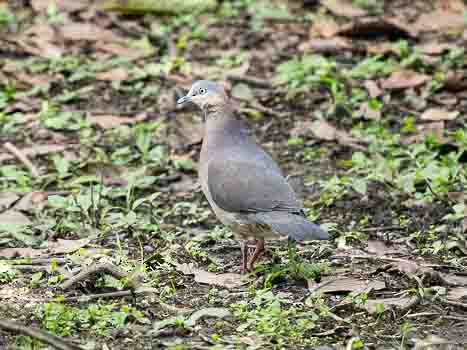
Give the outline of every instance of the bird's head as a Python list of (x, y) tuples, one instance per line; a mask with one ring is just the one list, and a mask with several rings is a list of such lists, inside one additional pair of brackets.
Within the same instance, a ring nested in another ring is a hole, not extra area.
[(180, 106), (188, 102), (192, 102), (205, 112), (209, 112), (211, 110), (215, 111), (220, 107), (226, 105), (228, 101), (228, 97), (222, 86), (219, 84), (211, 81), (205, 80), (199, 80), (194, 83), (187, 94), (179, 99), (177, 102)]

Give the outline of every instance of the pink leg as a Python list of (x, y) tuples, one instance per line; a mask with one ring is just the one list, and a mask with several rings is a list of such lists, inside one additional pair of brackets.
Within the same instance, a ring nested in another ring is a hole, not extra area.
[(248, 245), (246, 240), (242, 240), (240, 243), (241, 250), (242, 256), (242, 262), (241, 273), (244, 274), (248, 272), (247, 266), (248, 254)]
[(257, 259), (265, 249), (265, 243), (264, 239), (259, 239), (257, 240), (256, 241), (256, 247), (254, 252), (250, 259), (248, 261), (247, 266), (246, 266), (248, 271), (250, 271), (253, 269), (254, 265), (254, 264)]

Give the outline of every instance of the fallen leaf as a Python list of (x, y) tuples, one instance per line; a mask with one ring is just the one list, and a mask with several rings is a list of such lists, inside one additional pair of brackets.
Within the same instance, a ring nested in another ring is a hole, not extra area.
[(359, 116), (366, 120), (380, 120), (381, 118), (381, 110), (379, 109), (372, 109), (369, 102), (364, 102), (360, 104), (360, 108), (357, 112)]
[(443, 88), (449, 91), (456, 92), (460, 91), (467, 90), (467, 72), (465, 71), (451, 71), (449, 72), (448, 72), (445, 79), (443, 83)]
[(19, 195), (13, 192), (1, 192), (0, 195), (0, 211), (2, 211), (9, 208), (12, 204), (16, 202), (20, 197)]
[(421, 12), (421, 13), (416, 22), (412, 24), (413, 28), (421, 32), (427, 32), (431, 31), (435, 32), (445, 31), (455, 29), (463, 30), (466, 26), (465, 16), (464, 12), (455, 12), (438, 9), (428, 13)]
[(316, 20), (315, 20), (312, 25), (310, 31), (310, 37), (313, 38), (321, 37), (326, 38), (330, 38), (334, 36), (338, 33), (340, 27), (339, 26), (332, 18), (320, 18)]
[(31, 222), (29, 218), (20, 212), (15, 210), (9, 210), (0, 214), (0, 231), (12, 232), (16, 232), (21, 229), (31, 224)]
[(456, 48), (456, 46), (452, 44), (446, 43), (431, 42), (422, 44), (415, 46), (415, 49), (424, 54), (431, 55), (439, 55), (445, 52)]
[(467, 288), (463, 287), (455, 287), (457, 288), (450, 288), (447, 294), (447, 299), (456, 301), (461, 300), (465, 298), (467, 298)]
[(433, 269), (427, 267), (423, 267), (421, 266), (417, 263), (416, 262), (407, 260), (400, 259), (397, 261), (395, 261), (390, 264), (391, 268), (390, 267), (389, 271), (398, 271), (405, 274), (412, 275), (418, 275), (426, 273), (429, 273), (433, 271)]
[(446, 141), (444, 136), (444, 132), (445, 124), (443, 121), (435, 122), (418, 125), (416, 127), (417, 132), (416, 135), (401, 138), (401, 143), (404, 145), (408, 145), (408, 144), (424, 142), (427, 136), (431, 135), (435, 137), (437, 141), (441, 143), (445, 143)]
[(33, 9), (37, 12), (46, 12), (52, 3), (56, 8), (59, 12), (72, 12), (82, 10), (89, 6), (89, 1), (85, 0), (72, 0), (74, 1), (66, 0), (55, 0), (51, 3), (51, 0), (31, 0), (31, 5)]
[(397, 71), (392, 73), (390, 77), (382, 81), (381, 85), (383, 89), (400, 89), (411, 88), (419, 86), (423, 84), (431, 78), (424, 74), (419, 73), (409, 70), (403, 70), (401, 71)]
[(308, 289), (313, 293), (319, 292), (322, 293), (335, 293), (350, 292), (356, 294), (365, 292), (369, 292), (371, 290), (379, 290), (383, 289), (387, 286), (384, 281), (364, 279), (360, 279), (351, 277), (347, 277), (337, 278), (333, 276), (329, 276), (322, 279), (321, 283), (314, 287)]
[(443, 283), (449, 286), (467, 286), (467, 276), (463, 275), (459, 275), (451, 273), (440, 273), (440, 276), (443, 281)]
[(344, 25), (339, 28), (338, 33), (339, 35), (361, 37), (373, 37), (376, 35), (386, 36), (384, 35), (396, 35), (405, 37), (416, 38), (419, 33), (401, 19), (397, 17), (390, 17), (386, 16), (384, 17), (374, 17), (359, 19)]
[(367, 149), (358, 143), (363, 141), (362, 140), (358, 140), (352, 137), (345, 131), (339, 130), (329, 123), (322, 119), (320, 119), (313, 122), (311, 126), (311, 131), (315, 137), (321, 140), (330, 141), (337, 141), (339, 144), (349, 146), (349, 147), (361, 150), (365, 150)]
[(31, 209), (38, 208), (38, 205), (47, 201), (48, 196), (47, 192), (37, 191), (33, 192), (31, 192), (22, 197), (21, 199), (14, 207), (15, 210), (24, 211), (30, 211)]
[(299, 49), (300, 51), (320, 53), (323, 54), (334, 54), (339, 53), (346, 50), (351, 51), (359, 51), (358, 47), (355, 47), (352, 43), (347, 40), (343, 38), (337, 37), (332, 38), (322, 39), (313, 39), (309, 41), (304, 42), (299, 45)]
[(48, 247), (45, 251), (51, 255), (61, 254), (65, 254), (73, 252), (89, 244), (90, 240), (91, 239), (85, 238), (84, 239), (72, 240), (61, 239), (57, 239), (57, 241), (51, 242), (48, 243)]
[(254, 95), (250, 88), (247, 84), (241, 83), (234, 85), (233, 89), (232, 87), (231, 95), (235, 98), (240, 99), (238, 100), (250, 101), (254, 99)]
[(37, 74), (27, 73), (23, 71), (18, 71), (14, 73), (14, 75), (17, 81), (21, 83), (25, 83), (24, 86), (18, 85), (22, 90), (29, 89), (32, 87), (37, 87), (46, 86), (50, 85), (53, 81), (57, 81), (57, 80), (45, 74)]
[(187, 321), (189, 325), (193, 326), (200, 320), (207, 317), (214, 318), (218, 318), (222, 319), (224, 318), (231, 317), (232, 313), (226, 308), (218, 307), (208, 307), (196, 311), (189, 317)]
[(112, 42), (97, 42), (95, 45), (96, 49), (109, 53), (115, 56), (123, 57), (130, 61), (136, 60), (147, 56), (147, 53), (142, 49), (131, 47), (125, 45)]
[[(48, 145), (36, 145), (33, 147), (29, 147), (21, 149), (21, 151), (24, 155), (28, 157), (32, 157), (49, 154), (53, 153), (57, 153), (65, 150), (68, 148), (73, 148), (77, 146), (76, 144), (59, 145), (53, 144)], [(8, 153), (6, 154), (0, 154), (0, 163), (9, 160), (15, 159), (15, 156)]]
[(121, 117), (110, 115), (95, 115), (93, 116), (91, 115), (86, 118), (94, 125), (97, 125), (103, 129), (109, 129), (114, 128), (121, 125), (134, 124), (143, 121), (147, 118), (147, 114), (143, 113), (133, 118), (129, 117)]
[(204, 131), (203, 125), (201, 121), (194, 119), (192, 115), (185, 116), (178, 118), (177, 117), (175, 121), (176, 127), (176, 131), (182, 138), (181, 142), (192, 145), (201, 142), (203, 137)]
[(96, 42), (110, 42), (114, 43), (124, 41), (120, 37), (116, 36), (113, 31), (102, 28), (96, 25), (91, 23), (76, 22), (72, 22), (60, 27), (60, 32), (64, 39), (72, 41), (78, 41), (80, 40)]
[(405, 251), (401, 251), (401, 247), (399, 246), (388, 246), (385, 242), (376, 240), (369, 240), (367, 249), (369, 253), (372, 253), (378, 256), (382, 256), (392, 254), (399, 254), (404, 252)]
[(202, 270), (196, 270), (194, 274), (194, 278), (196, 282), (211, 285), (222, 287), (229, 289), (237, 288), (245, 284), (246, 282), (243, 275), (235, 273), (229, 273), (217, 274)]
[(45, 251), (41, 249), (25, 248), (6, 248), (4, 249), (0, 249), (0, 257), (2, 257), (6, 259), (10, 259), (18, 257), (23, 258), (33, 258), (46, 255)]
[(369, 313), (376, 313), (378, 309), (377, 309), (380, 304), (384, 305), (384, 311), (395, 307), (399, 309), (405, 309), (414, 303), (418, 299), (415, 297), (395, 297), (393, 298), (388, 298), (368, 299), (366, 303), (365, 302), (365, 307)]
[(447, 121), (456, 119), (459, 116), (460, 112), (458, 111), (450, 111), (452, 112), (439, 108), (430, 108), (426, 110), (425, 110), (421, 116), (420, 118), (421, 120), (434, 121)]
[(119, 82), (124, 81), (128, 79), (128, 74), (127, 70), (121, 67), (120, 67), (107, 71), (96, 74), (96, 79), (102, 81), (106, 81)]
[(366, 80), (364, 83), (364, 86), (368, 92), (371, 98), (375, 98), (380, 96), (383, 92), (375, 81), (370, 80)]
[(325, 0), (320, 3), (325, 7), (332, 13), (338, 16), (349, 17), (361, 17), (367, 15), (366, 11), (358, 7), (353, 5), (351, 0)]
[(21, 37), (15, 39), (15, 41), (22, 49), (31, 54), (50, 59), (60, 58), (64, 54), (64, 49), (55, 42), (55, 31), (52, 26), (45, 24), (36, 24), (25, 31)]

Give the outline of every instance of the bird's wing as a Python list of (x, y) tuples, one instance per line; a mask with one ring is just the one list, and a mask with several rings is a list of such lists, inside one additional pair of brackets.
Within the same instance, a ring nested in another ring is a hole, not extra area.
[(229, 212), (241, 212), (248, 213), (276, 211), (300, 212), (300, 207), (293, 190), (279, 171), (276, 166), (268, 166), (268, 164), (247, 162), (238, 160), (220, 159), (212, 159), (208, 165), (208, 188), (214, 202), (222, 209)]

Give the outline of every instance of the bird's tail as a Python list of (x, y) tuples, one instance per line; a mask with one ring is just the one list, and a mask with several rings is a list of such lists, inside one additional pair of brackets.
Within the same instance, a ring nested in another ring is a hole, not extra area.
[(311, 222), (304, 217), (300, 215), (288, 212), (273, 211), (273, 212), (254, 213), (255, 219), (264, 224), (269, 226), (273, 231), (280, 235), (287, 236), (295, 240), (301, 241), (316, 240), (328, 240), (331, 236), (318, 225)]

